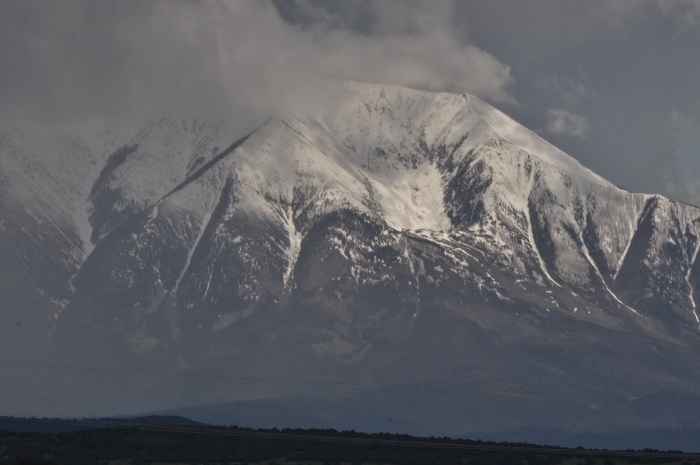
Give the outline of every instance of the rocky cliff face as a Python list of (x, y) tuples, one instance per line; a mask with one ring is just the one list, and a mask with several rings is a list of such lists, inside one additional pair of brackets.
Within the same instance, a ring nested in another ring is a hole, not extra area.
[[(426, 93), (398, 87), (348, 84), (340, 104), (320, 111), (274, 117), (248, 132), (237, 132), (218, 121), (155, 120), (134, 135), (115, 142), (103, 134), (92, 142), (39, 140), (15, 132), (4, 135), (0, 145), (2, 273), (6, 306), (2, 309), (3, 327), (18, 328), (17, 322), (30, 321), (34, 339), (50, 336), (57, 348), (90, 344), (93, 364), (122, 352), (144, 363), (190, 371), (222, 370), (232, 374), (362, 381), (368, 385), (417, 383), (469, 387), (476, 399), (499, 391), (614, 392), (624, 397), (663, 392), (694, 392), (700, 373), (695, 363), (700, 332), (696, 303), (700, 266), (697, 262), (700, 209), (657, 196), (630, 193), (616, 187), (474, 96)], [(585, 412), (591, 398), (577, 397), (574, 404)], [(627, 405), (624, 422), (642, 413)], [(7, 335), (19, 345), (16, 328)], [(270, 388), (269, 397), (283, 395)]]

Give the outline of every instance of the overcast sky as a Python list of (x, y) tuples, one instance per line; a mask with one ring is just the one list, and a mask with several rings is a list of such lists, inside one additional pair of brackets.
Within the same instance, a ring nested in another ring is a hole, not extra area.
[(311, 0), (247, 1), (113, 0), (0, 0), (0, 124), (26, 125), (107, 123), (142, 118), (160, 112), (221, 112), (243, 121), (282, 108), (323, 100), (323, 77), (390, 83), (431, 90), (472, 93), (482, 97), (613, 182), (629, 190), (662, 194), (700, 206), (700, 0), (500, 0), (451, 2), (447, 0), (347, 0), (335, 2)]

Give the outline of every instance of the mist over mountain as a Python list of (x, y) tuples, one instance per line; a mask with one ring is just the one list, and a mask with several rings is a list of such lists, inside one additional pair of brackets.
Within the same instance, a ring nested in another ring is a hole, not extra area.
[(355, 82), (342, 85), (343, 98), (243, 125), (212, 118), (155, 118), (135, 132), (111, 130), (80, 138), (13, 130), (0, 134), (0, 348), (8, 360), (132, 371), (122, 372), (12, 366), (13, 376), (0, 390), (21, 414), (97, 415), (183, 409), (205, 416), (304, 426), (402, 430), (423, 434), (453, 434), (535, 426), (594, 432), (698, 426), (700, 325), (696, 305), (700, 276), (700, 209), (655, 195), (632, 193), (618, 188), (477, 97)]

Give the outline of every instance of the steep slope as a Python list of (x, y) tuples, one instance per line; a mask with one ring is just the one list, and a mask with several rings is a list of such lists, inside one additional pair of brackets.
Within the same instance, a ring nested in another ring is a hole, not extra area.
[(38, 136), (27, 131), (11, 130), (0, 134), (0, 293), (3, 297), (0, 303), (0, 337), (3, 350), (13, 353), (30, 353), (44, 341), (48, 332), (70, 300), (72, 291), (69, 278), (77, 273), (85, 257), (92, 248), (89, 242), (90, 228), (87, 219), (86, 198), (107, 153), (113, 149), (113, 134), (106, 132), (85, 137), (50, 135)]
[(113, 230), (135, 215), (153, 205), (191, 175), (204, 166), (216, 155), (227, 147), (226, 141), (235, 133), (222, 122), (214, 120), (175, 120), (168, 118), (153, 119), (141, 130), (110, 155), (90, 193), (90, 222), (93, 228), (92, 242), (97, 243)]

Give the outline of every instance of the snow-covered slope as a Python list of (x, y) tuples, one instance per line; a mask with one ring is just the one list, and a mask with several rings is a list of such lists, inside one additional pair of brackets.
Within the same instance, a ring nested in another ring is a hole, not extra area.
[(92, 241), (96, 243), (125, 221), (156, 203), (188, 177), (195, 173), (228, 147), (230, 138), (236, 134), (235, 130), (226, 127), (223, 122), (215, 120), (175, 120), (168, 118), (154, 119), (110, 155), (90, 193), (90, 222), (93, 228)]
[[(87, 219), (87, 197), (107, 154), (115, 149), (112, 134), (105, 132), (83, 137), (51, 135), (43, 136), (24, 131), (14, 130), (0, 134), (0, 176), (3, 180), (0, 204), (0, 218), (4, 251), (12, 256), (12, 260), (4, 262), (15, 274), (41, 272), (28, 279), (35, 279), (34, 285), (42, 295), (48, 293), (55, 300), (64, 300), (69, 286), (66, 278), (76, 273), (84, 259), (93, 248), (89, 240), (91, 229)], [(40, 282), (48, 275), (54, 275), (49, 284)]]

